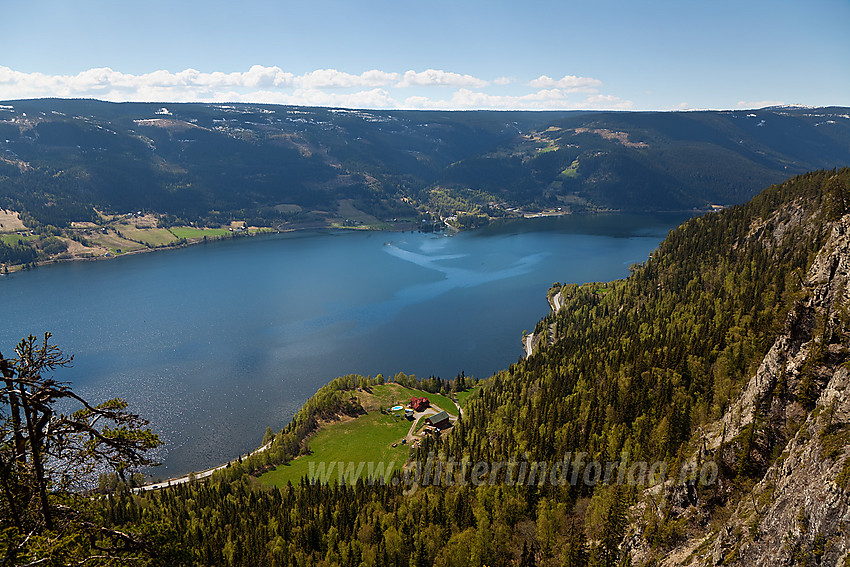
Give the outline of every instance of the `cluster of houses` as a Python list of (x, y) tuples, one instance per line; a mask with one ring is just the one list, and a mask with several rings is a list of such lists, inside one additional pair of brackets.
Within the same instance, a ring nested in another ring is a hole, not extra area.
[[(451, 427), (451, 422), (449, 414), (445, 410), (441, 410), (425, 417), (425, 425), (423, 429), (424, 433), (429, 434), (433, 433), (438, 434), (443, 430)], [(413, 421), (415, 412), (422, 412), (430, 407), (430, 403), (428, 399), (424, 397), (412, 397), (409, 404), (404, 407), (404, 416)], [(414, 448), (419, 447), (421, 441), (418, 437), (412, 442)], [(402, 444), (407, 444), (409, 438), (404, 438), (399, 442)], [(399, 405), (392, 408), (393, 412), (399, 410), (403, 407)], [(397, 447), (399, 443), (393, 443), (392, 446)]]
[[(439, 434), (441, 431), (451, 427), (451, 418), (445, 410), (441, 410), (425, 417), (425, 425), (423, 429), (424, 433), (428, 434), (433, 433)], [(415, 413), (424, 411), (431, 407), (429, 400), (424, 397), (412, 397), (409, 404), (404, 407), (404, 413), (406, 418), (413, 420)], [(393, 443), (392, 447), (408, 443), (408, 438), (404, 438), (398, 443)], [(420, 445), (420, 439), (416, 438), (412, 441), (414, 448)], [(391, 411), (397, 411), (402, 409), (401, 405), (391, 408)]]
[[(425, 418), (426, 427), (440, 430), (448, 428), (450, 424), (449, 414), (443, 410)], [(430, 403), (428, 399), (424, 397), (412, 397), (408, 406), (405, 410), (405, 416), (412, 418), (415, 412), (420, 412), (430, 407)]]

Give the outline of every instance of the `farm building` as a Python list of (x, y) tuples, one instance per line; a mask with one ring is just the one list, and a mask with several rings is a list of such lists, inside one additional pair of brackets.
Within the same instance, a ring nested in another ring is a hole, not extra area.
[(410, 407), (415, 411), (421, 411), (427, 408), (430, 404), (428, 399), (424, 397), (412, 397), (410, 403)]
[(446, 411), (441, 411), (437, 413), (426, 418), (426, 423), (438, 429), (445, 429), (450, 425), (449, 416)]

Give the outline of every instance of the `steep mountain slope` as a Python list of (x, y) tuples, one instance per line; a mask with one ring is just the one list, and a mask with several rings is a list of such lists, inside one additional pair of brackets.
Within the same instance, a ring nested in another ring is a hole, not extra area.
[[(665, 463), (667, 481), (650, 487), (577, 484), (572, 492), (574, 521), (581, 521), (595, 561), (604, 565), (630, 554), (636, 564), (737, 563), (742, 565), (804, 562), (812, 556), (832, 564), (847, 557), (848, 481), (850, 474), (850, 397), (846, 390), (850, 357), (850, 214), (850, 169), (804, 175), (767, 190), (746, 205), (689, 221), (669, 235), (657, 252), (626, 281), (559, 287), (562, 308), (539, 323), (534, 333), (543, 337), (534, 355), (491, 379), (456, 431), (439, 446), (457, 460), (466, 455), (473, 461), (556, 461), (566, 455), (584, 454), (588, 463)], [(622, 545), (613, 545), (611, 536), (627, 535)], [(623, 499), (633, 504), (624, 512)]]
[[(750, 467), (755, 484), (742, 490), (729, 486), (721, 489), (729, 495), (724, 525), (697, 528), (661, 562), (673, 566), (685, 560), (691, 563), (740, 565), (845, 564), (850, 561), (850, 496), (847, 491), (850, 474), (850, 361), (848, 342), (850, 324), (850, 214), (831, 222), (829, 238), (816, 256), (804, 280), (804, 294), (789, 314), (784, 331), (776, 340), (740, 396), (718, 421), (706, 427), (694, 440), (701, 451), (718, 454), (726, 466)], [(776, 213), (767, 226), (754, 226), (753, 237), (776, 242), (786, 230), (813, 221), (803, 206)], [(679, 509), (678, 514), (690, 520), (704, 513), (699, 503)], [(672, 486), (669, 495), (675, 498), (676, 490)]]
[(728, 205), (744, 202), (755, 194), (755, 189), (805, 171), (846, 164), (850, 143), (847, 138), (847, 110), (838, 108), (812, 109), (777, 107), (748, 111), (665, 113), (597, 113), (572, 116), (553, 123), (546, 129), (530, 133), (498, 151), (455, 164), (443, 172), (440, 182), (459, 187), (504, 187), (503, 199), (514, 194), (543, 206), (558, 204), (565, 207), (576, 207), (582, 204), (618, 209), (637, 210), (703, 208), (712, 203)]
[(261, 105), (107, 103), (98, 101), (49, 99), (6, 102), (0, 108), (0, 197), (8, 208), (25, 209), (44, 223), (63, 226), (70, 220), (92, 220), (91, 206), (109, 212), (144, 210), (210, 222), (244, 217), (286, 221), (291, 209), (277, 210), (276, 205), (296, 205), (307, 210), (335, 211), (340, 199), (351, 199), (365, 211), (383, 218), (416, 214), (406, 200), (431, 181), (442, 167), (508, 140), (519, 130), (534, 128), (557, 115), (549, 113), (495, 113), (381, 112)]
[(249, 219), (256, 225), (325, 221), (355, 210), (378, 219), (450, 217), (459, 212), (493, 217), (547, 211), (706, 209), (712, 202), (726, 205), (744, 202), (763, 186), (807, 170), (850, 164), (850, 110), (838, 108), (768, 108), (763, 110), (683, 113), (370, 111), (244, 104), (109, 103), (90, 100), (40, 99), (0, 103), (0, 206), (22, 213), (44, 225), (64, 227), (73, 221), (97, 221), (94, 209), (111, 214), (144, 211), (210, 225)]

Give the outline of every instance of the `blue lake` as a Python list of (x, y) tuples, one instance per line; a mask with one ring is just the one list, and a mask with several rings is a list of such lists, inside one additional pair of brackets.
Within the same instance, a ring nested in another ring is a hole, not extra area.
[(53, 332), (55, 342), (74, 358), (74, 367), (57, 371), (55, 378), (73, 383), (75, 390), (93, 402), (116, 396), (126, 398), (134, 410), (149, 419), (166, 444), (158, 455), (164, 464), (154, 474), (165, 477), (225, 462), (257, 446), (267, 425), (279, 430), (317, 388), (337, 376), (350, 373), (369, 375), (403, 373), (450, 378), (461, 372), (484, 378), (522, 357), (521, 335), (547, 313), (546, 291), (553, 282), (605, 281), (626, 276), (631, 263), (642, 262), (683, 216), (600, 215), (533, 219), (506, 223), (452, 236), (416, 233), (315, 231), (233, 240), (105, 261), (59, 264), (0, 278), (0, 350), (8, 355), (23, 335)]

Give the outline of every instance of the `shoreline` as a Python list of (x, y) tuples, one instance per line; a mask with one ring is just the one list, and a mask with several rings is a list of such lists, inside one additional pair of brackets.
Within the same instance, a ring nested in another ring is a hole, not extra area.
[[(33, 268), (72, 262), (87, 262), (107, 260), (145, 253), (180, 249), (199, 244), (246, 237), (251, 238), (262, 235), (314, 230), (314, 231), (331, 230), (383, 232), (423, 232), (415, 222), (396, 227), (377, 227), (368, 225), (354, 226), (336, 226), (332, 223), (322, 222), (308, 222), (289, 226), (273, 227), (249, 227), (256, 233), (222, 235), (218, 236), (183, 238), (184, 242), (167, 245), (151, 246), (139, 241), (126, 239), (143, 247), (113, 255), (108, 251), (101, 255), (75, 256), (60, 258), (61, 254), (56, 257), (34, 263), (31, 268), (23, 264), (11, 265), (3, 264), (0, 276), (28, 270)], [(518, 216), (500, 217), (492, 218), (487, 225), (468, 229), (460, 229), (448, 223), (447, 219), (443, 219), (444, 223), (442, 230), (432, 232), (445, 234), (450, 236), (462, 232), (473, 231), (503, 223), (548, 218), (572, 216), (643, 215), (670, 215), (679, 214), (700, 215), (712, 211), (710, 209), (666, 210), (662, 211), (642, 210), (637, 211), (608, 209), (589, 212), (559, 211), (546, 211), (535, 213), (524, 213)], [(68, 235), (62, 239), (74, 241)]]
[(4, 275), (27, 271), (35, 268), (67, 263), (109, 261), (135, 255), (183, 249), (201, 244), (209, 244), (217, 242), (247, 238), (282, 234), (301, 231), (320, 231), (325, 230), (332, 231), (336, 230), (361, 232), (365, 231), (380, 232), (408, 232), (407, 228), (394, 230), (380, 228), (336, 227), (323, 224), (319, 224), (312, 226), (304, 226), (277, 228), (270, 228), (261, 231), (257, 226), (257, 232), (247, 234), (206, 237), (206, 241), (203, 237), (186, 238), (185, 242), (159, 246), (148, 246), (115, 254), (108, 253), (100, 255), (76, 256), (62, 258), (56, 257), (34, 263), (30, 268), (22, 264), (7, 266), (8, 271), (0, 273), (0, 278)]
[[(268, 450), (274, 442), (274, 437), (273, 439), (254, 450), (216, 466), (171, 477), (163, 480), (151, 481), (130, 490), (136, 494), (155, 490), (159, 490), (211, 477), (216, 472), (224, 469), (233, 464)], [(457, 400), (449, 399), (454, 406), (451, 410), (444, 408), (435, 402), (431, 402), (429, 408), (414, 413), (414, 418), (404, 438), (412, 445), (417, 437), (415, 431), (418, 427), (421, 419), (445, 410), (452, 424), (463, 418), (464, 412)], [(321, 429), (340, 423), (340, 419), (325, 421), (320, 421), (316, 429), (310, 432), (304, 439), (308, 440), (316, 435)], [(404, 387), (416, 391), (426, 397), (430, 397), (433, 393), (416, 388)], [(310, 454), (302, 454), (283, 464), (288, 464)], [(394, 382), (387, 382), (386, 386), (397, 387), (403, 387)], [(347, 421), (361, 416), (342, 419)], [(372, 412), (376, 411), (373, 407)]]
[(260, 453), (270, 448), (274, 441), (269, 442), (250, 452), (230, 460), (223, 464), (205, 469), (201, 471), (187, 473), (183, 475), (156, 482), (151, 482), (138, 487), (133, 488), (131, 492), (138, 493), (162, 489), (202, 479), (208, 478), (217, 471), (222, 470), (234, 463)]

